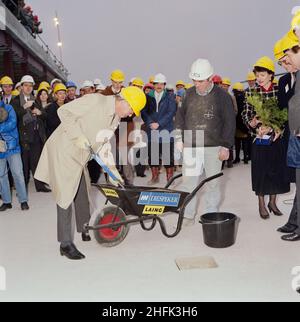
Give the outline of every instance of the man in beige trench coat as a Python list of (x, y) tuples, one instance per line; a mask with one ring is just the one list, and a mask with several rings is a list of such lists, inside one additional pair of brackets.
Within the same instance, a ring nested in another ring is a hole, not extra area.
[[(90, 236), (84, 233), (84, 225), (90, 221), (90, 214), (88, 194), (90, 180), (86, 168), (87, 164), (91, 157), (89, 147), (98, 152), (104, 163), (111, 159), (111, 153), (109, 147), (107, 131), (112, 136), (118, 126), (120, 119), (134, 114), (138, 116), (146, 103), (145, 94), (139, 89), (135, 87), (123, 88), (119, 96), (106, 97), (99, 94), (91, 94), (62, 106), (58, 111), (61, 124), (48, 140), (45, 145), (35, 174), (35, 178), (48, 184), (51, 188), (57, 205), (58, 225), (58, 240), (61, 244), (60, 249), (61, 255), (73, 260), (79, 260), (86, 257), (77, 250), (73, 242), (72, 229), (72, 205), (74, 201), (77, 227), (77, 231), (82, 234), (83, 241), (90, 241)], [(109, 165), (113, 172), (121, 179), (114, 164)], [(101, 131), (106, 133), (105, 142)]]

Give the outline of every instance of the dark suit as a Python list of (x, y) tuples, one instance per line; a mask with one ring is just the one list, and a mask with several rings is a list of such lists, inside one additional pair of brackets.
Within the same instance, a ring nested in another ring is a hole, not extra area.
[[(295, 95), (295, 81), (293, 84), (292, 79), (292, 75), (289, 73), (280, 78), (279, 82), (278, 99), (280, 108), (289, 108), (289, 102), (291, 98)], [(294, 200), (293, 207), (288, 221), (288, 225), (298, 226), (297, 221), (298, 218), (297, 213), (297, 195)], [(291, 183), (296, 181), (296, 169), (290, 168), (290, 179)], [(284, 138), (287, 142), (288, 145), (290, 135), (290, 131), (288, 123), (285, 129)]]

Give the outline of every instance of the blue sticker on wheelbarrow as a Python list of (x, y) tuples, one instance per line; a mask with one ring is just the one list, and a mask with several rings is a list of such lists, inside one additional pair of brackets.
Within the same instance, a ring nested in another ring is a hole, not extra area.
[(160, 206), (173, 207), (177, 208), (179, 204), (181, 195), (178, 193), (168, 193), (148, 192), (142, 192), (139, 199), (138, 204), (139, 205), (151, 205)]

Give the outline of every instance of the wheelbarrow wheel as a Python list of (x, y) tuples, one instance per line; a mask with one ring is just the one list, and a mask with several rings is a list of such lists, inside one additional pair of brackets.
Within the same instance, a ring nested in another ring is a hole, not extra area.
[[(105, 247), (114, 247), (118, 245), (123, 242), (127, 235), (129, 231), (129, 225), (123, 225), (116, 228), (107, 228), (99, 229), (94, 231), (95, 238), (99, 244)], [(95, 221), (95, 226), (104, 225), (115, 223), (124, 222), (126, 221), (126, 215), (122, 209), (115, 207), (111, 206), (103, 209), (101, 213), (98, 216)], [(116, 212), (117, 215), (114, 221), (114, 219)]]

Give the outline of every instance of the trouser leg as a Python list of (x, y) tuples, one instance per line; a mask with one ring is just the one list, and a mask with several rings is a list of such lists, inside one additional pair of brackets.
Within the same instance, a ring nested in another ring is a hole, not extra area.
[(72, 223), (72, 204), (71, 204), (68, 209), (63, 209), (59, 206), (57, 204), (57, 226), (58, 242), (62, 243), (63, 244), (72, 243), (74, 239), (74, 233)]
[[(39, 162), (40, 156), (42, 152), (42, 142), (36, 142), (30, 146), (30, 152), (29, 150), (30, 158), (30, 169), (33, 175), (33, 177), (35, 173)], [(37, 191), (44, 188), (45, 186), (45, 184), (38, 180), (34, 179), (35, 187)]]
[(287, 225), (292, 225), (297, 226), (297, 196), (295, 196), (293, 205), (289, 218)]
[(23, 166), (24, 178), (26, 186), (27, 187), (29, 183), (30, 177), (30, 151), (28, 150), (23, 150), (21, 155), (22, 159)]
[(77, 232), (80, 233), (84, 232), (84, 225), (89, 223), (91, 218), (90, 211), (90, 205), (88, 195), (87, 187), (84, 175), (82, 175), (78, 191), (74, 200), (75, 208), (75, 216), (76, 220)]
[(300, 235), (300, 202), (300, 169), (296, 169), (296, 186), (297, 192), (296, 190), (297, 206), (297, 225), (298, 227), (296, 231), (294, 232), (299, 235)]
[[(206, 205), (205, 212), (208, 213), (218, 212), (220, 207), (221, 199), (221, 188), (220, 184), (221, 180), (220, 179), (216, 179), (211, 181), (206, 184), (206, 191), (205, 195)], [(210, 148), (205, 148), (205, 161), (204, 166), (206, 178), (211, 177), (221, 172), (222, 163), (219, 159), (219, 155), (220, 147), (212, 147)]]

